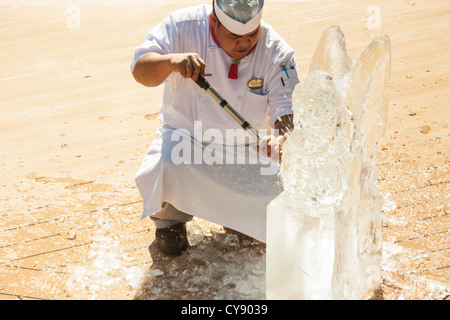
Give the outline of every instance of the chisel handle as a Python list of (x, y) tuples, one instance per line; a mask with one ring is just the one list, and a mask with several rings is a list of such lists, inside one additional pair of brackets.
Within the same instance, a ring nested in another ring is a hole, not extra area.
[(199, 75), (197, 80), (195, 81), (198, 86), (203, 89), (206, 90), (211, 87), (209, 83), (205, 78), (200, 75)]

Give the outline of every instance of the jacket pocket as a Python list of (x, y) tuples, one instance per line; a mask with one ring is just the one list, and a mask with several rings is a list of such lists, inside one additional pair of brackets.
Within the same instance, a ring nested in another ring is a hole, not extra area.
[(245, 94), (244, 103), (244, 108), (245, 112), (244, 117), (255, 129), (264, 127), (268, 117), (267, 111), (268, 107), (268, 95), (262, 95), (251, 92), (251, 90), (247, 90)]

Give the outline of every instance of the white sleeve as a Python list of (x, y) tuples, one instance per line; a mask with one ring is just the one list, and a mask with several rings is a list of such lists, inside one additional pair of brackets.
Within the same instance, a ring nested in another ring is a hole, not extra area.
[(151, 30), (147, 35), (144, 42), (140, 46), (135, 49), (134, 56), (130, 66), (132, 73), (137, 62), (141, 57), (150, 52), (155, 52), (161, 54), (167, 54), (172, 52), (172, 42), (174, 34), (176, 31), (176, 27), (173, 22), (172, 17), (169, 15)]
[(268, 92), (269, 98), (268, 102), (269, 106), (269, 110), (268, 114), (271, 120), (271, 126), (274, 127), (276, 121), (281, 117), (288, 114), (293, 114), (292, 107), (292, 94), (296, 85), (300, 82), (294, 52), (292, 51), (287, 54), (283, 57), (277, 60), (270, 72), (268, 87)]

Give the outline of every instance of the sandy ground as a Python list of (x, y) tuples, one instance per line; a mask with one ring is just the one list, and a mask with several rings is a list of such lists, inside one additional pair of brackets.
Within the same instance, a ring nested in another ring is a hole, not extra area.
[[(166, 259), (154, 248), (154, 227), (148, 219), (140, 221), (141, 201), (133, 177), (160, 123), (156, 119), (162, 97), (162, 88), (144, 88), (134, 81), (129, 70), (134, 47), (142, 42), (148, 30), (173, 10), (203, 1), (167, 0), (163, 6), (156, 1), (113, 1), (41, 1), (39, 6), (28, 0), (10, 1), (0, 3), (0, 112), (0, 299), (264, 299), (265, 245), (198, 218), (188, 226), (197, 245), (177, 259)], [(449, 108), (450, 54), (450, 7), (447, 0), (369, 1), (267, 1), (264, 17), (295, 49), (302, 77), (307, 75), (309, 62), (323, 30), (332, 25), (339, 24), (345, 33), (350, 57), (357, 57), (376, 34), (389, 34), (392, 46), (392, 67), (388, 130), (377, 160), (379, 171), (379, 188), (385, 196), (383, 283), (375, 299), (448, 299), (450, 288)]]

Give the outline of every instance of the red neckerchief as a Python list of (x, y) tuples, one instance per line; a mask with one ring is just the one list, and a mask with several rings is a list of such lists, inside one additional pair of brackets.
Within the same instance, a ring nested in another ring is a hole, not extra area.
[[(232, 57), (232, 56), (227, 53), (227, 55), (231, 57), (232, 59), (232, 63), (230, 67), (228, 78), (235, 80), (238, 79), (238, 67), (240, 60)], [(221, 47), (216, 37), (214, 28), (211, 26), (210, 25), (211, 31), (211, 33), (214, 40), (219, 47)], [(249, 51), (247, 55), (248, 55), (255, 49), (257, 44), (255, 44), (255, 46)]]

